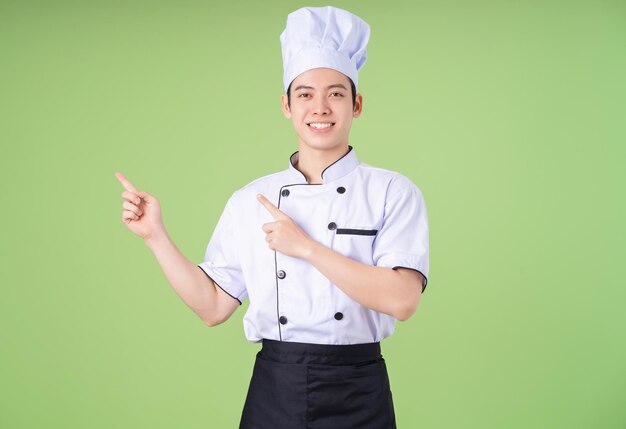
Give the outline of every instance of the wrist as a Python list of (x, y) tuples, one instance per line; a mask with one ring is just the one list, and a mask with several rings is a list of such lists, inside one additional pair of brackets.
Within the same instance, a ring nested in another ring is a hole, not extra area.
[(312, 262), (313, 258), (314, 258), (315, 254), (319, 252), (320, 246), (322, 246), (322, 244), (312, 239), (310, 239), (306, 246), (305, 246), (302, 258), (303, 259), (309, 262)]
[(144, 237), (144, 242), (149, 248), (153, 248), (158, 245), (167, 241), (169, 237), (165, 229), (159, 229), (152, 234), (145, 238)]

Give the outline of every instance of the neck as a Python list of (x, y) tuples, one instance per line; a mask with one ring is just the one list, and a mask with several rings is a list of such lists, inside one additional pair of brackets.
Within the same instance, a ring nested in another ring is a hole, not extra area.
[(300, 144), (299, 151), (298, 160), (295, 166), (304, 174), (309, 184), (323, 184), (322, 173), (324, 169), (336, 161), (347, 153), (349, 149), (347, 144), (339, 146), (335, 148), (326, 150), (319, 150)]

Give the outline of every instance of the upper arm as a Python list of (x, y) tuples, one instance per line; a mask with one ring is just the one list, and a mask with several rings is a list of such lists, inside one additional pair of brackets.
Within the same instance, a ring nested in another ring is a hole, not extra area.
[(214, 326), (222, 323), (229, 319), (230, 317), (237, 309), (241, 304), (237, 299), (227, 293), (221, 288), (215, 284), (217, 301), (216, 322), (211, 326)]
[(222, 288), (200, 267), (198, 268), (204, 273), (206, 281), (208, 279), (207, 287), (213, 287), (215, 291), (214, 297), (215, 301), (211, 314), (199, 315), (208, 326), (216, 326), (226, 321), (242, 303), (239, 299), (231, 295)]
[(425, 287), (425, 278), (422, 273), (413, 269), (408, 268), (404, 267), (397, 267), (393, 268), (400, 273), (404, 277), (407, 282), (410, 282), (415, 285), (416, 288), (420, 290), (420, 294)]
[[(247, 290), (244, 275), (239, 257), (240, 253), (239, 244), (242, 240), (238, 238), (237, 221), (235, 217), (238, 210), (234, 205), (232, 196), (227, 203), (218, 221), (207, 246), (203, 261), (198, 265), (214, 282), (221, 291), (231, 296), (231, 300), (241, 303), (247, 298)], [(232, 305), (226, 305), (228, 309)]]
[[(429, 243), (427, 214), (424, 198), (419, 188), (406, 178), (402, 177), (394, 184), (394, 188), (385, 199), (385, 210), (383, 223), (374, 240), (372, 250), (372, 259), (375, 266), (381, 266), (395, 269), (404, 268), (407, 276), (412, 276), (421, 282), (422, 292), (426, 288), (429, 266)], [(410, 274), (411, 270), (415, 274)]]

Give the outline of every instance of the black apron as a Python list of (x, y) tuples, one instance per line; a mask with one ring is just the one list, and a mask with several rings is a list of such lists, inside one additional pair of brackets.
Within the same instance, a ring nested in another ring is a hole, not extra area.
[(261, 350), (257, 353), (254, 368), (241, 418), (239, 429), (396, 429), (395, 415), (386, 364), (381, 354), (380, 343), (345, 345), (328, 345), (279, 341), (263, 339)]

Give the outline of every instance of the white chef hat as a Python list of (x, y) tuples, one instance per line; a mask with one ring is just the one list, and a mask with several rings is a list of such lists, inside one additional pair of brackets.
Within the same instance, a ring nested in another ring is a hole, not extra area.
[(280, 36), (284, 71), (283, 80), (285, 93), (291, 83), (299, 74), (314, 68), (324, 67), (336, 70), (346, 75), (358, 86), (358, 72), (367, 60), (366, 48), (370, 35), (370, 28), (368, 24), (357, 16), (345, 10), (329, 6), (324, 7), (304, 7), (288, 14), (286, 27)]

